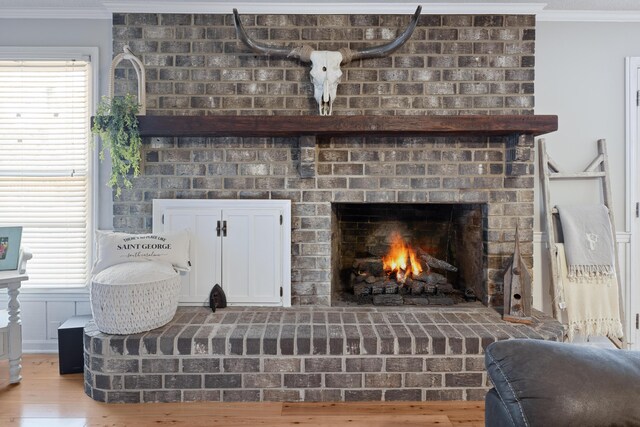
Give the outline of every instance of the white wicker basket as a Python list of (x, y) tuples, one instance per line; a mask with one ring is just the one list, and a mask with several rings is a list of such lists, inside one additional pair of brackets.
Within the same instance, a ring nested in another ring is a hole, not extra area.
[(181, 283), (179, 273), (169, 264), (153, 261), (146, 262), (129, 262), (115, 265), (108, 268), (95, 275), (92, 279), (90, 292), (91, 304), (94, 321), (101, 332), (111, 334), (129, 334), (142, 332), (157, 328), (166, 324), (174, 317), (177, 308), (179, 292)]

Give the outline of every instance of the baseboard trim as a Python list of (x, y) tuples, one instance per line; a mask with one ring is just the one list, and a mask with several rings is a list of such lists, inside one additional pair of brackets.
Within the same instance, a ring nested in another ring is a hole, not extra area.
[(28, 341), (23, 341), (23, 353), (27, 354), (42, 353), (58, 353), (58, 340), (30, 340)]

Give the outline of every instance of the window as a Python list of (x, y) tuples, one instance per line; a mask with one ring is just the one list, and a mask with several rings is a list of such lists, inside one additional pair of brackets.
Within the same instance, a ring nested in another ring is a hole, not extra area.
[(86, 286), (89, 273), (92, 243), (92, 186), (91, 173), (93, 160), (90, 129), (92, 72), (88, 57), (58, 60), (8, 59), (4, 54), (0, 59), (0, 225), (23, 225), (22, 244), (31, 250), (33, 258), (28, 265), (29, 281), (23, 284), (29, 287), (63, 287)]

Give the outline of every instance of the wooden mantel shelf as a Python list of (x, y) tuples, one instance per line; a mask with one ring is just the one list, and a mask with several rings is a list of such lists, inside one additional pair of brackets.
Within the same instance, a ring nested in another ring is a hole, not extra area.
[(558, 130), (557, 115), (474, 115), (452, 116), (308, 116), (235, 116), (213, 115), (211, 116), (138, 116), (140, 135), (146, 137), (229, 136), (276, 137), (292, 137), (308, 135), (321, 136), (389, 136), (393, 137), (414, 136), (501, 136), (515, 134), (540, 135)]

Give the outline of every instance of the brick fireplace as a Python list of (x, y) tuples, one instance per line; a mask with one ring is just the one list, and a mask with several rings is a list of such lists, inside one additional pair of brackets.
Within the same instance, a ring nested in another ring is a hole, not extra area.
[[(533, 136), (524, 134), (431, 136), (355, 135), (311, 138), (294, 136), (283, 137), (191, 134), (169, 136), (149, 131), (145, 140), (145, 164), (143, 176), (134, 181), (134, 188), (114, 202), (114, 228), (129, 231), (148, 231), (151, 227), (151, 201), (156, 198), (284, 198), (292, 200), (292, 304), (331, 305), (332, 203), (416, 204), (482, 204), (483, 248), (481, 256), (483, 283), (477, 293), (485, 304), (500, 305), (502, 297), (501, 270), (512, 252), (516, 223), (519, 227), (522, 252), (529, 267), (532, 263), (533, 197)], [(535, 16), (469, 16), (424, 14), (408, 44), (389, 57), (362, 61), (345, 67), (333, 115), (397, 116), (452, 115), (532, 115), (533, 107)], [(248, 52), (236, 39), (230, 15), (116, 14), (113, 21), (114, 53), (127, 43), (143, 60), (147, 68), (147, 110), (149, 115), (182, 116), (216, 116), (273, 115), (316, 115), (316, 107), (306, 67), (293, 60), (264, 58)], [(243, 15), (243, 23), (254, 38), (280, 45), (306, 43), (321, 49), (336, 49), (346, 44), (356, 48), (379, 43), (404, 27), (411, 15), (402, 16), (352, 15)], [(133, 70), (121, 67), (117, 73), (116, 92), (134, 91)]]
[[(140, 119), (144, 141), (144, 173), (114, 203), (114, 229), (136, 232), (151, 231), (153, 199), (288, 199), (292, 201), (292, 309), (231, 307), (212, 314), (206, 307), (182, 307), (169, 325), (143, 334), (116, 336), (102, 334), (92, 325), (85, 329), (85, 390), (93, 399), (106, 402), (315, 400), (481, 400), (489, 387), (482, 362), (485, 345), (502, 338), (562, 339), (561, 324), (536, 311), (533, 325), (506, 324), (496, 310), (478, 303), (445, 307), (331, 307), (341, 286), (337, 278), (349, 260), (350, 228), (358, 213), (368, 210), (367, 224), (384, 211), (395, 211), (386, 220), (417, 228), (422, 235), (431, 230), (419, 220), (424, 216), (441, 222), (432, 229), (455, 227), (424, 245), (451, 237), (460, 241), (439, 249), (438, 257), (469, 252), (460, 264), (459, 287), (472, 288), (485, 305), (496, 306), (502, 303), (502, 269), (513, 252), (516, 224), (526, 264), (532, 266), (534, 136), (555, 130), (558, 118), (533, 115), (535, 16), (508, 15), (423, 15), (411, 39), (392, 56), (353, 63), (344, 68), (333, 117), (318, 117), (307, 67), (294, 60), (267, 58), (251, 54), (236, 39), (229, 8), (229, 15), (149, 14), (117, 14), (113, 16), (114, 53), (128, 43), (147, 65), (147, 116)], [(393, 39), (409, 20), (412, 9), (405, 15), (242, 15), (243, 24), (253, 38), (278, 45), (309, 44), (318, 49), (361, 48)], [(116, 93), (135, 92), (133, 69), (117, 69)], [(476, 236), (470, 246), (467, 231)]]

